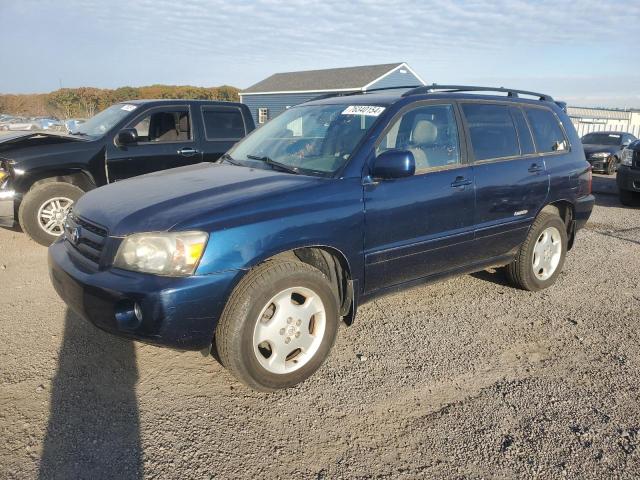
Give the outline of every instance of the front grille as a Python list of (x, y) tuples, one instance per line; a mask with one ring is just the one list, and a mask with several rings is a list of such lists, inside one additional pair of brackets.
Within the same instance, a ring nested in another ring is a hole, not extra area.
[(640, 169), (640, 150), (633, 150), (632, 165), (636, 168)]
[(84, 257), (95, 263), (99, 263), (105, 244), (108, 234), (107, 230), (72, 213), (67, 218), (65, 225), (65, 238), (74, 249)]

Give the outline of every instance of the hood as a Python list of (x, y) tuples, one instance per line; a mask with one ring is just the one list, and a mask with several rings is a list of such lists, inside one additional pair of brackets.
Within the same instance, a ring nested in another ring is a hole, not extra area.
[(26, 148), (34, 146), (50, 145), (74, 142), (85, 142), (90, 139), (59, 133), (51, 133), (37, 132), (35, 133), (21, 132), (13, 134), (0, 136), (0, 152), (2, 152), (19, 148)]
[(621, 146), (611, 145), (587, 144), (583, 144), (584, 151), (586, 156), (588, 156), (594, 153), (601, 152), (612, 154), (620, 150)]
[(214, 221), (214, 217), (220, 217), (232, 210), (242, 209), (245, 204), (256, 202), (270, 202), (282, 195), (325, 182), (325, 178), (289, 174), (277, 171), (222, 164), (202, 163), (154, 173), (111, 184), (89, 192), (78, 201), (74, 208), (74, 213), (107, 229), (112, 236), (120, 236), (137, 232), (169, 230), (178, 225), (182, 228)]

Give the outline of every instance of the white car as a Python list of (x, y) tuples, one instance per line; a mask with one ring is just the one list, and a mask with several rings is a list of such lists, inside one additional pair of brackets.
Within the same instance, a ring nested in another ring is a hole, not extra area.
[(10, 121), (4, 124), (0, 128), (3, 130), (17, 131), (26, 130), (36, 130), (40, 127), (33, 121), (22, 118), (15, 118)]

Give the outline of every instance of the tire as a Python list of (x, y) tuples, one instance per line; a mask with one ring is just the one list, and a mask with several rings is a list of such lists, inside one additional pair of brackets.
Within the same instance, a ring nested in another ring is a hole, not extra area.
[[(567, 236), (566, 225), (557, 214), (542, 211), (533, 223), (526, 239), (520, 248), (513, 262), (506, 267), (507, 276), (512, 284), (519, 288), (530, 291), (539, 291), (552, 285), (561, 271), (564, 264), (567, 248)], [(543, 239), (545, 232), (552, 243), (547, 245)], [(538, 260), (538, 265), (534, 269), (534, 261)], [(545, 245), (549, 246), (549, 251), (545, 250)], [(544, 262), (548, 255), (549, 263)], [(547, 268), (543, 268), (546, 264)]]
[[(255, 390), (273, 391), (294, 386), (311, 376), (323, 363), (335, 341), (339, 320), (337, 295), (326, 276), (314, 267), (295, 260), (272, 260), (259, 265), (243, 278), (228, 300), (215, 332), (215, 342), (220, 361), (239, 380)], [(319, 312), (309, 316), (313, 308)], [(304, 303), (297, 306), (293, 300)], [(261, 338), (268, 340), (260, 343)], [(303, 349), (297, 346), (307, 345)], [(319, 310), (321, 304), (323, 313)]]
[(607, 165), (607, 168), (605, 173), (608, 175), (614, 175), (616, 171), (617, 158), (612, 156), (609, 161)]
[[(19, 224), (25, 233), (34, 241), (44, 246), (48, 246), (55, 241), (62, 232), (64, 217), (72, 205), (84, 194), (83, 190), (71, 184), (63, 182), (47, 182), (32, 187), (27, 193), (21, 203), (18, 213)], [(49, 228), (49, 232), (45, 230), (44, 218), (48, 218), (50, 211), (52, 215), (52, 220), (55, 224), (55, 228)], [(57, 199), (59, 208), (55, 205)]]
[(626, 206), (633, 206), (634, 202), (634, 192), (627, 190), (620, 189), (619, 192), (619, 198), (621, 203)]

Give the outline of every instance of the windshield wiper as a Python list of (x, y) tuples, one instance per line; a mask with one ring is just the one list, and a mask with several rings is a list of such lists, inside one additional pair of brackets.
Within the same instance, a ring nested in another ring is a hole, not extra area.
[(278, 162), (274, 160), (267, 156), (247, 155), (248, 160), (249, 159), (261, 161), (271, 166), (279, 169), (288, 173), (296, 174), (300, 173), (297, 168)]
[(220, 157), (221, 160), (226, 161), (230, 164), (236, 166), (242, 166), (241, 164), (230, 155), (227, 152)]
[(86, 136), (90, 136), (88, 134), (83, 132), (77, 131), (73, 132), (68, 132), (72, 135)]

